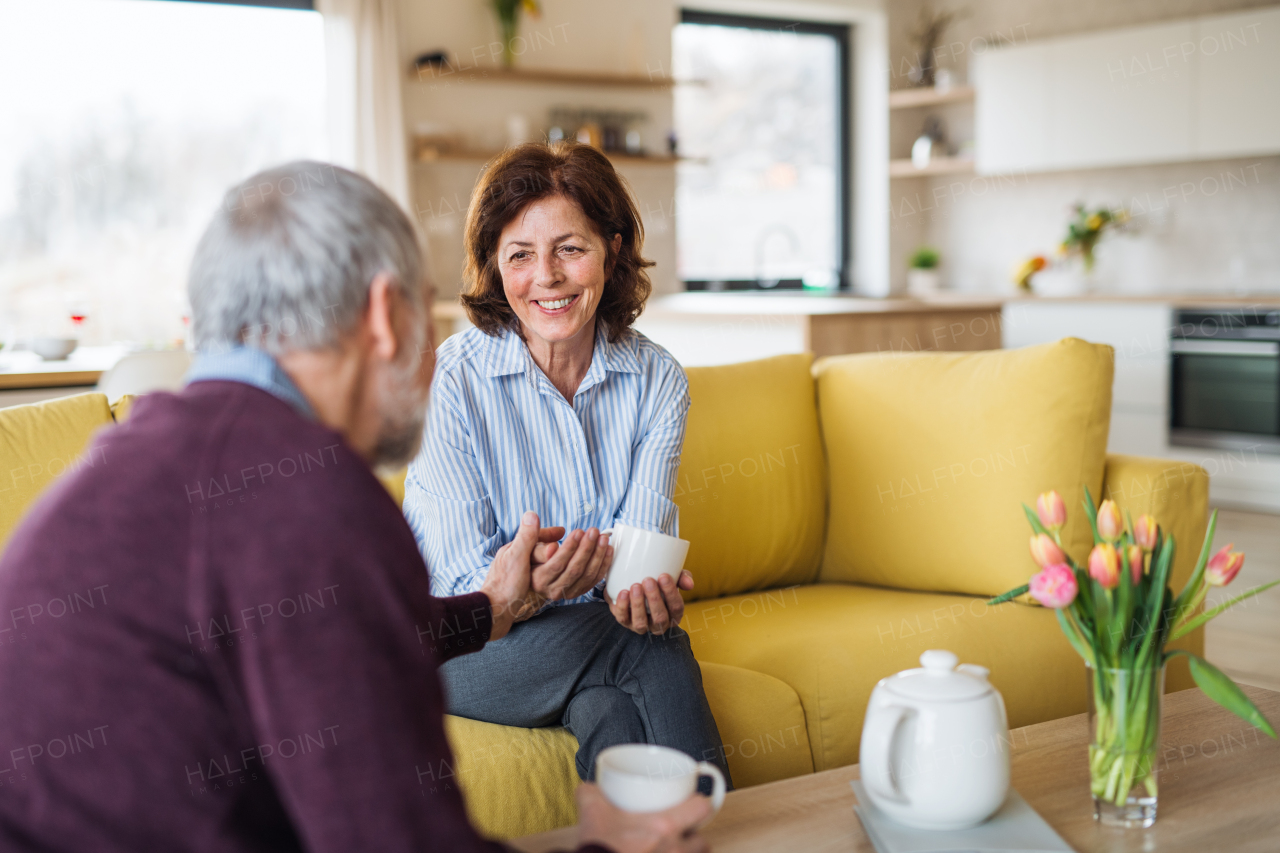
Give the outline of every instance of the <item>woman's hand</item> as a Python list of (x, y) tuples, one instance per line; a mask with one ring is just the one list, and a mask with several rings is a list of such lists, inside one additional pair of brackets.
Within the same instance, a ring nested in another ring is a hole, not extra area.
[[(613, 551), (608, 534), (601, 534), (595, 527), (584, 531), (575, 529), (566, 537), (563, 546), (553, 543), (542, 546), (542, 553), (535, 547), (533, 558), (532, 590), (546, 601), (553, 601), (571, 599), (587, 593), (605, 577), (612, 563)], [(558, 562), (554, 557), (567, 549), (572, 549), (572, 556), (565, 563)], [(558, 531), (563, 535), (563, 528), (547, 528), (543, 531)]]
[(704, 853), (711, 848), (696, 832), (697, 826), (711, 814), (710, 800), (696, 794), (683, 803), (665, 811), (646, 813), (633, 813), (624, 811), (611, 804), (595, 784), (580, 785), (576, 793), (579, 810), (579, 844), (597, 843), (619, 853)]
[(672, 581), (669, 575), (663, 574), (656, 580), (649, 578), (619, 592), (616, 600), (610, 602), (611, 609), (618, 622), (634, 632), (641, 634), (648, 633), (660, 634), (679, 624), (683, 616), (684, 604), (679, 589), (691, 590), (694, 586), (693, 576), (683, 569), (678, 582)]

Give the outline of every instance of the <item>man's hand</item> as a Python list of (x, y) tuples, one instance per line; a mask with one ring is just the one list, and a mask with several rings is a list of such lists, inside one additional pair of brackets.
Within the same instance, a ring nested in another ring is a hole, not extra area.
[(684, 604), (679, 589), (691, 590), (694, 586), (693, 576), (687, 571), (682, 571), (678, 582), (672, 580), (669, 575), (663, 574), (656, 580), (649, 578), (619, 592), (616, 600), (609, 602), (612, 612), (618, 622), (634, 632), (641, 634), (647, 633), (662, 634), (681, 621), (684, 611)]
[(704, 853), (711, 848), (696, 832), (697, 828), (712, 812), (709, 799), (696, 795), (669, 810), (650, 813), (630, 813), (613, 806), (595, 784), (580, 785), (576, 793), (579, 810), (579, 844), (597, 843), (617, 853)]
[(596, 531), (573, 531), (561, 546), (555, 542), (563, 533), (563, 528), (541, 528), (537, 513), (526, 512), (514, 539), (498, 550), (481, 590), (490, 600), (492, 616), (491, 640), (499, 640), (507, 634), (514, 623), (528, 618), (538, 611), (546, 601), (579, 595), (594, 586), (607, 570), (611, 562), (613, 550)]
[(514, 539), (499, 549), (481, 588), (490, 600), (492, 624), (489, 640), (498, 640), (505, 636), (518, 615), (534, 606), (530, 598), (531, 562), (534, 549), (539, 545), (541, 528), (537, 513), (525, 512)]

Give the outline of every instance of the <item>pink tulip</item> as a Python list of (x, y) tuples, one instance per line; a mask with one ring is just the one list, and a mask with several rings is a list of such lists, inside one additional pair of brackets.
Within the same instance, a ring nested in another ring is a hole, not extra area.
[(1158, 525), (1155, 519), (1149, 514), (1141, 515), (1134, 525), (1134, 537), (1137, 544), (1146, 551), (1150, 551), (1154, 549), (1157, 541)]
[(1041, 524), (1050, 531), (1056, 531), (1062, 528), (1066, 521), (1066, 508), (1062, 498), (1055, 490), (1039, 495), (1036, 503), (1037, 513)]
[(1056, 609), (1067, 607), (1074, 601), (1078, 591), (1075, 575), (1069, 566), (1060, 563), (1046, 566), (1029, 580), (1029, 589), (1031, 596), (1044, 606)]
[(1109, 543), (1102, 543), (1094, 547), (1090, 554), (1088, 563), (1089, 575), (1105, 589), (1114, 589), (1119, 582), (1120, 559), (1115, 547)]
[(1105, 542), (1114, 543), (1120, 539), (1123, 534), (1124, 528), (1122, 517), (1114, 501), (1105, 499), (1097, 511), (1096, 521), (1098, 534)]
[(1145, 555), (1143, 549), (1137, 545), (1131, 545), (1126, 548), (1126, 561), (1131, 573), (1132, 582), (1135, 586), (1140, 583), (1144, 572), (1144, 559)]
[(1233, 542), (1219, 550), (1209, 561), (1205, 573), (1205, 577), (1208, 584), (1214, 586), (1225, 586), (1232, 582), (1243, 566), (1245, 555), (1240, 552), (1233, 552)]
[(1033, 558), (1037, 564), (1043, 568), (1055, 564), (1065, 563), (1065, 554), (1049, 535), (1043, 534), (1032, 535), (1030, 542), (1030, 548)]

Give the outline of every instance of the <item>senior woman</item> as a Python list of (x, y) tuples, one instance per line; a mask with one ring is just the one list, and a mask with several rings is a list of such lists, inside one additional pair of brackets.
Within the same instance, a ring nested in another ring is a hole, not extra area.
[(613, 551), (599, 531), (620, 523), (677, 536), (678, 508), (672, 500), (689, 404), (687, 379), (672, 355), (631, 328), (651, 290), (642, 251), (643, 229), (633, 198), (605, 156), (587, 146), (526, 144), (507, 151), (488, 166), (474, 190), (466, 222), (463, 304), (475, 328), (451, 337), (440, 347), (423, 448), (407, 474), (405, 510), (430, 570), (433, 595), (456, 595), (480, 589), (499, 549), (513, 540), (526, 510), (560, 529), (546, 530), (545, 542), (567, 534), (584, 555), (603, 554), (547, 596), (529, 601), (508, 636), (442, 667), (451, 714), (520, 728), (565, 725), (580, 742), (575, 764), (582, 779), (591, 780), (598, 752), (617, 743), (656, 743), (717, 764), (729, 778), (720, 738), (686, 634), (678, 625), (684, 610), (679, 588), (692, 589), (690, 574), (636, 584), (607, 603), (600, 586)]

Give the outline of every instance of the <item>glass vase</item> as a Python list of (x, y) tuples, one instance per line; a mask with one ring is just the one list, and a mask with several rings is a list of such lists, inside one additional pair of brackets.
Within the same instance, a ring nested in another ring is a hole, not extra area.
[(514, 12), (510, 17), (500, 16), (499, 20), (503, 50), (501, 58), (503, 67), (510, 70), (515, 67), (516, 54), (514, 50), (514, 41), (517, 37), (519, 21)]
[(1150, 827), (1156, 821), (1158, 798), (1158, 764), (1160, 752), (1160, 731), (1165, 669), (1161, 668), (1131, 669), (1089, 668), (1087, 672), (1089, 696), (1088, 708), (1090, 776), (1095, 820), (1105, 825), (1133, 828)]

